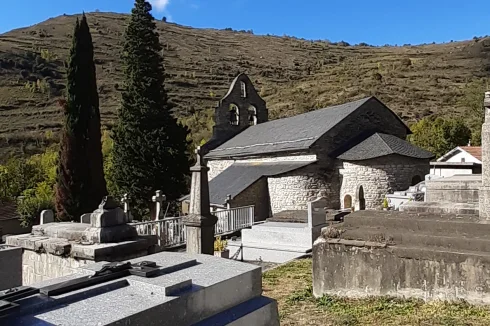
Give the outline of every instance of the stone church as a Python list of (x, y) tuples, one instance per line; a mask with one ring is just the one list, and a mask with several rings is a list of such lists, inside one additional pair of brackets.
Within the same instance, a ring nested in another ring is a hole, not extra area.
[(350, 208), (357, 210), (380, 208), (386, 193), (405, 189), (422, 181), (430, 169), (429, 162), (434, 156), (430, 153), (411, 144), (404, 139), (411, 131), (396, 114), (375, 97), (371, 97), (286, 118), (269, 121), (266, 103), (258, 94), (250, 80), (245, 74), (240, 74), (232, 83), (228, 92), (219, 102), (215, 110), (215, 123), (212, 139), (203, 146), (209, 170), (211, 206), (224, 206), (228, 197), (231, 207), (255, 205), (256, 220), (263, 220), (281, 211), (307, 210), (307, 202), (320, 196), (327, 197), (331, 209)]

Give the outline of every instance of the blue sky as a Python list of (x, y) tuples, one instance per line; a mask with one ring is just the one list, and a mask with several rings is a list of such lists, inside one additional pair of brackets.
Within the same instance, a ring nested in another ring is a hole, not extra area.
[[(490, 35), (490, 17), (487, 0), (423, 0), (249, 0), (153, 0), (154, 6), (153, 14), (156, 18), (167, 17), (172, 21), (184, 25), (196, 27), (227, 28), (253, 30), (255, 34), (289, 35), (309, 39), (327, 39), (333, 41), (345, 40), (350, 43), (364, 42), (375, 45), (392, 44), (415, 44), (470, 39), (474, 36)], [(0, 11), (0, 33), (16, 28), (28, 26), (59, 15), (79, 13), (83, 11), (90, 12), (94, 10), (129, 13), (133, 4), (133, 0), (23, 0), (9, 1), (5, 0)]]

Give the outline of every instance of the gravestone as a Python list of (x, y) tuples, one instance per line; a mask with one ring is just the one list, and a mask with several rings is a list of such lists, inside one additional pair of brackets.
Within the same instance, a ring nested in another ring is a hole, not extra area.
[(40, 223), (41, 225), (51, 223), (55, 222), (54, 213), (52, 210), (43, 210), (40, 215)]
[[(279, 326), (279, 318), (276, 300), (262, 296), (262, 272), (259, 266), (223, 259), (208, 255), (188, 255), (183, 253), (164, 252), (132, 260), (120, 277), (111, 278), (111, 268), (106, 266), (106, 274), (100, 277), (94, 274), (102, 269), (106, 262), (101, 262), (81, 267), (72, 275), (33, 285), (34, 291), (39, 290), (43, 295), (28, 293), (26, 298), (11, 303), (20, 305), (15, 309), (11, 309), (4, 318), (0, 318), (0, 325), (80, 325), (89, 326), (120, 325), (170, 326), (205, 325), (228, 325)], [(67, 289), (68, 282), (91, 282), (90, 286), (83, 286), (73, 289)], [(141, 271), (130, 268), (141, 262), (146, 262)], [(151, 273), (150, 277), (145, 277), (144, 273)]]
[(90, 224), (91, 222), (91, 213), (89, 213), (81, 215), (81, 223), (86, 224)]
[(16, 235), (7, 237), (6, 242), (7, 244), (23, 248), (22, 260), (23, 268), (23, 284), (25, 285), (73, 273), (75, 268), (96, 261), (113, 261), (143, 256), (153, 252), (157, 241), (156, 236), (139, 236), (134, 226), (129, 225), (126, 216), (118, 203), (110, 197), (105, 197), (97, 210), (90, 214), (90, 224), (69, 222), (51, 223), (33, 226), (31, 234)]
[(308, 209), (308, 227), (313, 228), (319, 225), (325, 224), (326, 222), (326, 209), (325, 209), (328, 205), (328, 201), (324, 198), (319, 198), (315, 200), (307, 203)]

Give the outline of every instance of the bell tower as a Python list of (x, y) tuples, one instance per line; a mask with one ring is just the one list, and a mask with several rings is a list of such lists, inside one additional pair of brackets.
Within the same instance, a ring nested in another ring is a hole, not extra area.
[(227, 93), (218, 103), (215, 109), (215, 117), (214, 115), (215, 125), (213, 128), (213, 136), (207, 143), (202, 146), (201, 150), (206, 153), (218, 147), (244, 130), (248, 127), (268, 121), (268, 111), (266, 107), (266, 103), (257, 92), (248, 76), (242, 73), (234, 79)]

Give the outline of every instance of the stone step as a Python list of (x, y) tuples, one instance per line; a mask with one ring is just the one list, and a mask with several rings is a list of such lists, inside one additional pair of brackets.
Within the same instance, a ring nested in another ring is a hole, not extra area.
[(399, 230), (406, 232), (418, 232), (426, 234), (441, 235), (465, 236), (474, 237), (484, 237), (490, 234), (490, 224), (479, 223), (463, 219), (443, 220), (427, 218), (401, 218), (377, 216), (373, 217), (363, 216), (365, 217), (353, 217), (346, 218), (344, 223), (339, 227), (343, 229), (372, 228)]
[(243, 256), (243, 260), (248, 261), (261, 261), (275, 263), (284, 263), (303, 256), (310, 252), (311, 252), (312, 247), (303, 247), (267, 244), (261, 243), (250, 243), (241, 247), (241, 242), (237, 241), (228, 242), (228, 248), (230, 251), (230, 258), (241, 248), (241, 251), (235, 259), (241, 259)]
[(402, 230), (396, 230), (384, 228), (358, 228), (356, 229), (349, 229), (341, 235), (343, 239), (373, 241), (391, 241), (396, 245), (412, 245), (416, 244), (417, 246), (441, 248), (451, 250), (462, 250), (480, 252), (490, 252), (490, 236), (481, 238), (461, 236), (434, 235), (429, 233), (421, 232), (409, 232)]
[(275, 232), (296, 233), (310, 233), (312, 228), (309, 228), (307, 223), (295, 223), (273, 222), (266, 222), (266, 223), (255, 225), (251, 228), (254, 230), (267, 231)]
[(242, 241), (244, 245), (248, 245), (250, 243), (255, 243), (275, 245), (282, 246), (296, 246), (305, 247), (312, 246), (312, 232), (310, 228), (308, 233), (304, 232), (291, 232), (290, 230), (284, 229), (273, 230), (267, 229), (258, 229), (254, 228), (252, 229), (246, 229), (242, 230)]

